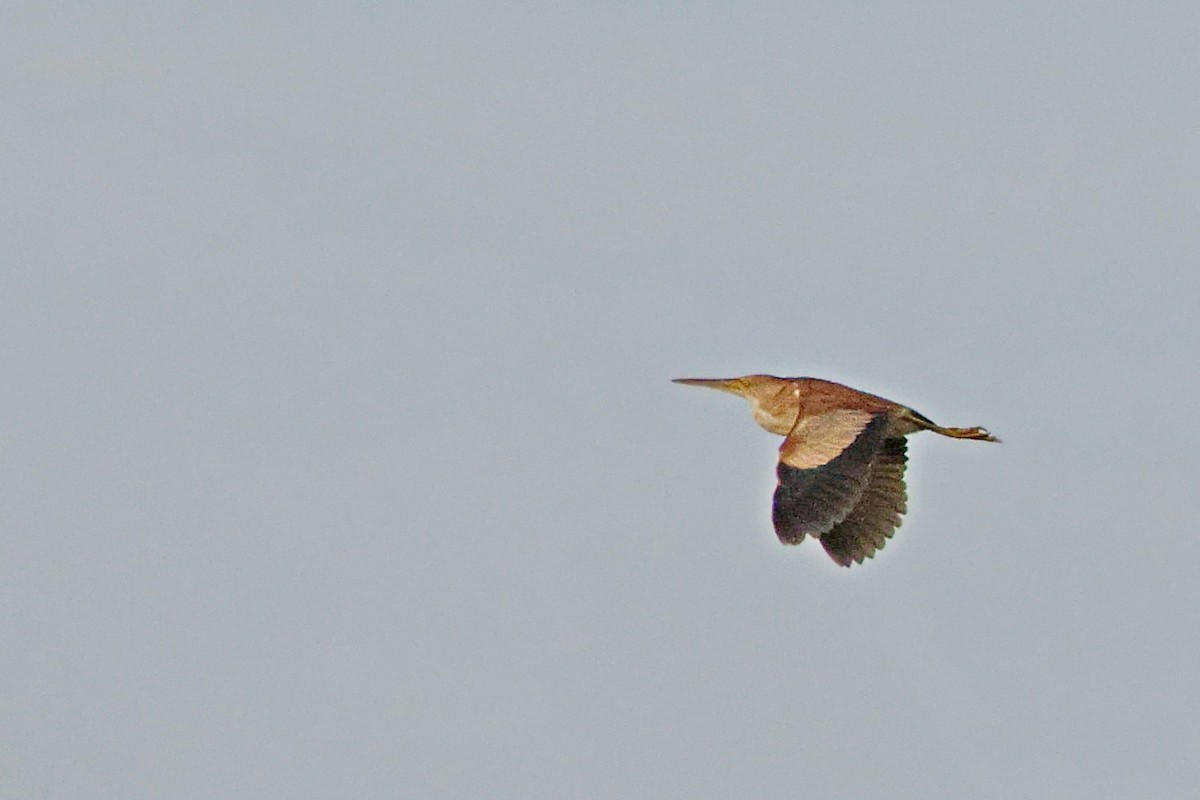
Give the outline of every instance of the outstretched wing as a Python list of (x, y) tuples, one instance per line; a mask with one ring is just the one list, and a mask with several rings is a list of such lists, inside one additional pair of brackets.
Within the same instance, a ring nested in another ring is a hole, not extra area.
[(822, 536), (848, 517), (857, 505), (867, 489), (875, 456), (883, 445), (888, 425), (887, 414), (852, 410), (837, 410), (800, 419), (781, 447), (777, 472), (779, 483), (774, 495), (773, 520), (778, 538), (786, 544), (799, 544), (807, 535)]
[(853, 562), (861, 563), (883, 547), (901, 523), (901, 516), (906, 510), (906, 493), (903, 475), (906, 463), (906, 441), (902, 438), (889, 438), (884, 440), (871, 465), (868, 482), (857, 504), (845, 518), (820, 537), (821, 544), (837, 564), (848, 567)]

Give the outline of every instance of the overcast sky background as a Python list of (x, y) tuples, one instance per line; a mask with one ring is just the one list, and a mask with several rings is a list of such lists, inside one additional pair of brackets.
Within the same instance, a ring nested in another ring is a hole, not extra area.
[[(875, 4), (406, 4), (394, 11), (309, 4), (9, 5), (0, 50), (0, 356), (6, 378), (0, 386), (0, 797), (15, 798), (409, 797), (414, 798), (1107, 798), (1191, 796), (1200, 784), (1200, 578), (1196, 568), (1200, 327), (1200, 8), (1169, 3)], [(838, 569), (815, 542), (784, 549), (769, 524), (776, 440), (756, 427), (741, 400), (669, 384), (669, 378), (756, 373), (830, 377), (911, 405), (946, 425), (985, 425), (1005, 439), (1000, 446), (919, 436), (910, 443), (910, 512), (895, 539), (866, 566)]]

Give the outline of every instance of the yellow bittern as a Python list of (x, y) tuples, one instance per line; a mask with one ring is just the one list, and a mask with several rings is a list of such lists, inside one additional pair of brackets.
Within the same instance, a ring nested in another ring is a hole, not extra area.
[(783, 378), (767, 375), (752, 375), (728, 379), (675, 379), (676, 383), (714, 388), (747, 398), (756, 422), (769, 432), (786, 437), (779, 449), (778, 484), (774, 494), (772, 518), (776, 534), (784, 544), (799, 544), (807, 535), (818, 539), (834, 561), (843, 566), (874, 556), (901, 523), (901, 516), (906, 510), (906, 492), (903, 475), (906, 463), (906, 436), (925, 429), (953, 438), (999, 442), (984, 428), (949, 428), (940, 426), (907, 406), (833, 382), (814, 378)]

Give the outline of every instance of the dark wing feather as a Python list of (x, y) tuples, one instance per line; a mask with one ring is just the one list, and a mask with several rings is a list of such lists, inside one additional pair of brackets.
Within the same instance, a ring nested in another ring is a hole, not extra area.
[(903, 476), (906, 463), (906, 441), (902, 438), (890, 438), (885, 440), (872, 462), (868, 483), (857, 504), (845, 518), (820, 537), (821, 543), (832, 559), (842, 566), (849, 566), (853, 562), (861, 563), (883, 547), (901, 523), (901, 516), (906, 510), (906, 492)]
[(821, 536), (845, 519), (853, 510), (866, 490), (875, 456), (885, 440), (888, 420), (884, 413), (873, 416), (857, 436), (839, 455), (820, 466), (804, 469), (790, 466), (781, 459), (777, 468), (779, 484), (774, 494), (773, 521), (778, 538), (785, 544), (798, 544), (808, 535)]

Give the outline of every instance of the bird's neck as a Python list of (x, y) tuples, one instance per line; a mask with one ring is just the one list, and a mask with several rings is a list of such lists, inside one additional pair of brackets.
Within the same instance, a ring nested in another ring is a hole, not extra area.
[(752, 396), (749, 400), (754, 419), (764, 429), (774, 434), (784, 436), (788, 435), (794, 426), (799, 408), (798, 402), (788, 402), (780, 403), (777, 398), (772, 398), (767, 402)]

